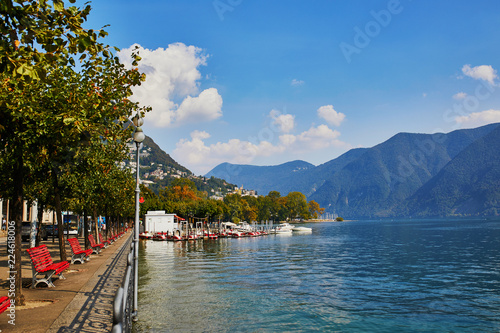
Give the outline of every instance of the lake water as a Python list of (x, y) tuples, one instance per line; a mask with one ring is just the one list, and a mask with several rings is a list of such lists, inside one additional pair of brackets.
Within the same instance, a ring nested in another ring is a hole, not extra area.
[(139, 319), (134, 328), (136, 332), (398, 332), (500, 332), (500, 220), (414, 220), (410, 221), (357, 221), (337, 223), (333, 222), (307, 224), (313, 228), (312, 234), (272, 235), (254, 238), (209, 240), (188, 243), (141, 241), (139, 295)]

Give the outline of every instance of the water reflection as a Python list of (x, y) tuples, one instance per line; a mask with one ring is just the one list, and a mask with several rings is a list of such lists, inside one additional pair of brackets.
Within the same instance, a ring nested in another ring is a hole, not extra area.
[(365, 221), (344, 223), (327, 223), (315, 225), (313, 234), (289, 235), (271, 235), (266, 237), (189, 242), (140, 242), (140, 314), (136, 331), (173, 331), (267, 332), (284, 331), (387, 331), (391, 330), (420, 331), (494, 331), (500, 329), (500, 295), (500, 222), (452, 221)]

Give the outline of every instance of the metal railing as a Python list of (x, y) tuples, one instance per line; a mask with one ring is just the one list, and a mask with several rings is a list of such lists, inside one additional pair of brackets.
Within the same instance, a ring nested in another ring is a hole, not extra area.
[(134, 260), (135, 246), (139, 246), (137, 242), (132, 241), (130, 247), (130, 251), (127, 257), (127, 265), (124, 282), (118, 289), (114, 299), (113, 310), (113, 326), (112, 333), (131, 332), (132, 330), (132, 321), (135, 314), (133, 313), (134, 301), (134, 290), (135, 268), (136, 267)]

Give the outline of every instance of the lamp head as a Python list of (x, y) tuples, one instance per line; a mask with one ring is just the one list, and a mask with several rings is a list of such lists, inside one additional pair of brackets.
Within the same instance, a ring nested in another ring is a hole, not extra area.
[(138, 112), (132, 119), (133, 124), (137, 127), (139, 127), (143, 125), (144, 121), (142, 117), (141, 118)]
[(133, 138), (133, 139), (136, 143), (140, 143), (144, 141), (145, 137), (145, 135), (141, 127), (139, 126), (137, 126)]

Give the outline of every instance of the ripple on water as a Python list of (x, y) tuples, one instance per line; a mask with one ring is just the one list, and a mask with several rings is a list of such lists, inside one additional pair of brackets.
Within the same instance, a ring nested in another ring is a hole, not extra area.
[(177, 331), (260, 332), (342, 331), (359, 332), (415, 331), (422, 332), (468, 332), (500, 330), (500, 221), (435, 221), (407, 222), (361, 221), (340, 224), (328, 223), (315, 225), (313, 234), (278, 237), (274, 236), (189, 243), (147, 242), (141, 250), (139, 307), (140, 311), (139, 322), (134, 326), (137, 332)]

